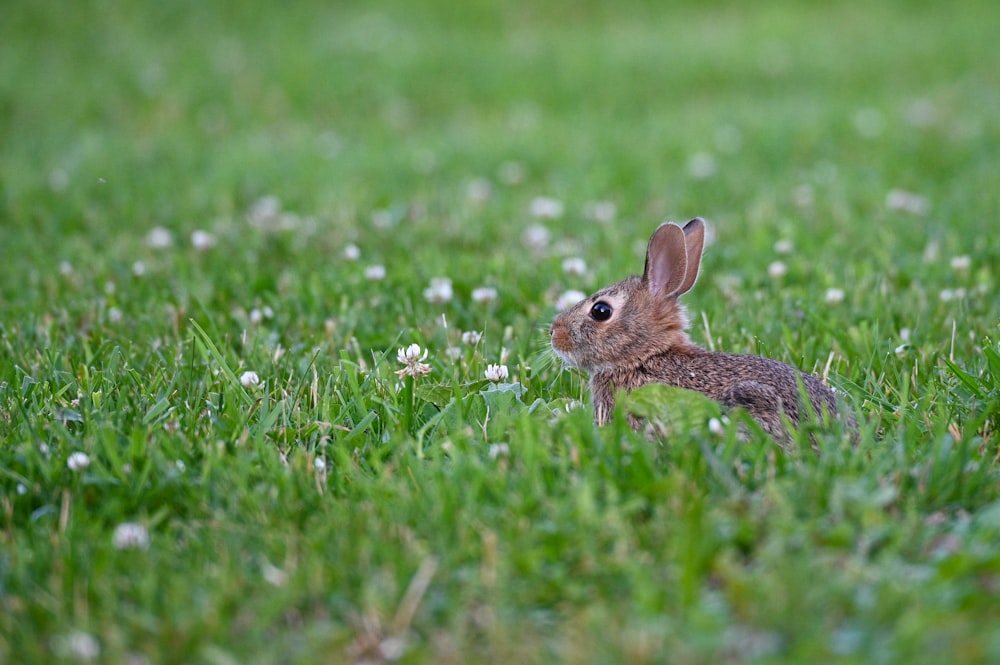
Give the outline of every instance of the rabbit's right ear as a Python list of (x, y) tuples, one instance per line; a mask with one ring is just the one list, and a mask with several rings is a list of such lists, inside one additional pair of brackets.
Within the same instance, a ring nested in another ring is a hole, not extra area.
[(683, 227), (686, 249), (686, 273), (683, 281), (676, 291), (676, 295), (681, 295), (689, 291), (694, 285), (698, 277), (705, 240), (705, 222), (700, 218), (694, 218)]
[(653, 296), (667, 297), (677, 295), (686, 280), (687, 270), (687, 250), (685, 232), (677, 225), (669, 222), (660, 225), (654, 233), (649, 242), (643, 279)]

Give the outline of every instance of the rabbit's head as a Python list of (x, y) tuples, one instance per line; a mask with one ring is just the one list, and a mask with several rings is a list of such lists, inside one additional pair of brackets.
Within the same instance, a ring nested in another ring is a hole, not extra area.
[(556, 317), (550, 329), (551, 347), (563, 361), (591, 373), (619, 368), (635, 367), (651, 356), (689, 344), (685, 330), (688, 324), (685, 309), (676, 299), (693, 287), (698, 277), (705, 236), (705, 223), (696, 217), (683, 227), (673, 223), (665, 223), (658, 227), (649, 242), (643, 276), (633, 276), (600, 290)]

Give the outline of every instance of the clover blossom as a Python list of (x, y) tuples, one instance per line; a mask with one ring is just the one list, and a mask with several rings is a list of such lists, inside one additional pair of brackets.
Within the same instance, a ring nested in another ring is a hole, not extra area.
[(407, 347), (398, 349), (397, 354), (397, 361), (406, 366), (402, 369), (395, 372), (399, 377), (408, 376), (415, 378), (427, 375), (432, 369), (429, 365), (423, 362), (428, 357), (428, 352), (425, 348), (421, 354), (421, 347), (416, 344), (412, 344)]

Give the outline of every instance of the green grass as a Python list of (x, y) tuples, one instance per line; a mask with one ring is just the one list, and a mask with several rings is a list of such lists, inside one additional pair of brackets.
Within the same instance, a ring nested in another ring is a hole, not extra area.
[[(595, 3), (217, 3), (10, 2), (0, 16), (0, 663), (257, 663), (373, 662), (392, 656), (404, 663), (947, 663), (1000, 661), (1000, 474), (996, 430), (1000, 422), (998, 175), (1000, 171), (1000, 16), (992, 2)], [(623, 415), (595, 430), (582, 377), (551, 364), (544, 332), (562, 292), (593, 289), (640, 269), (645, 243), (657, 222), (707, 216), (716, 235), (689, 303), (694, 340), (711, 348), (762, 353), (830, 377), (860, 416), (860, 442), (821, 436), (819, 455), (708, 431), (711, 407), (692, 399), (666, 405), (668, 437), (653, 442), (629, 431)], [(428, 350), (430, 375), (401, 381), (396, 349), (414, 343)], [(143, 525), (149, 544), (118, 548), (114, 534), (123, 522)], [(886, 204), (893, 189), (924, 197), (928, 208), (915, 214)], [(438, 275), (453, 280), (454, 298), (431, 304), (423, 292)], [(562, 217), (536, 220), (530, 206), (541, 195), (563, 202)], [(503, 357), (511, 375), (505, 385), (487, 382), (483, 371)], [(592, 201), (614, 202), (615, 219), (597, 222), (586, 214)], [(531, 249), (524, 235), (536, 223), (549, 229), (549, 245)], [(213, 234), (215, 246), (198, 252), (189, 239), (197, 229)], [(149, 246), (154, 227), (170, 231), (170, 247)], [(562, 261), (584, 258), (587, 275), (566, 274)], [(493, 303), (472, 300), (481, 285), (498, 290)], [(74, 472), (66, 462), (79, 451), (90, 464)], [(366, 267), (384, 265), (384, 280), (366, 279)], [(483, 333), (475, 346), (460, 341), (465, 330)], [(243, 372), (256, 371), (261, 385), (244, 387)]]

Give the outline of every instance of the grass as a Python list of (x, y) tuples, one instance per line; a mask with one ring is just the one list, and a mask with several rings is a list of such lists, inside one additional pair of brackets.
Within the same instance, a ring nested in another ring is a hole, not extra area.
[[(0, 526), (0, 662), (219, 663), (403, 662), (476, 663), (956, 663), (1000, 660), (1000, 473), (995, 433), (1000, 417), (995, 178), (1000, 150), (998, 15), (990, 2), (694, 3), (356, 3), (127, 3), (110, 0), (59, 5), (13, 0), (0, 8)], [(630, 432), (622, 414), (600, 431), (593, 427), (583, 379), (550, 363), (544, 330), (565, 290), (592, 290), (640, 269), (644, 244), (656, 223), (707, 216), (715, 232), (699, 284), (688, 297), (695, 341), (713, 348), (768, 355), (817, 373), (845, 391), (863, 426), (857, 446), (827, 434), (818, 455), (709, 431), (710, 403), (653, 394), (635, 398), (669, 412), (667, 437), (653, 442)], [(431, 373), (415, 380), (398, 377), (397, 349), (415, 343), (427, 350)], [(536, 219), (531, 202), (544, 195), (564, 204), (561, 217)], [(423, 292), (442, 275), (453, 280), (449, 302), (429, 303)], [(511, 375), (499, 385), (484, 379), (486, 366), (504, 361)], [(593, 220), (594, 201), (614, 203), (613, 221)], [(586, 260), (585, 275), (563, 272), (568, 256)], [(536, 224), (548, 230), (548, 244), (526, 243)], [(168, 230), (169, 247), (149, 243), (156, 226)], [(495, 287), (497, 300), (477, 303), (472, 291)], [(195, 231), (208, 231), (215, 245), (194, 248)], [(365, 278), (373, 265), (385, 266), (384, 280)]]

